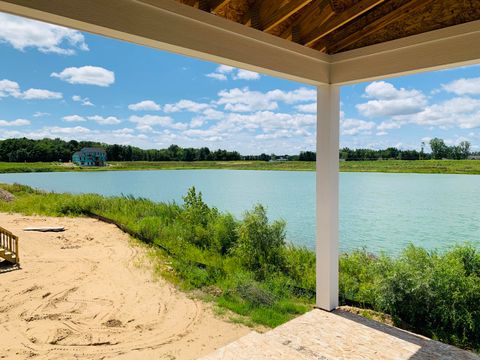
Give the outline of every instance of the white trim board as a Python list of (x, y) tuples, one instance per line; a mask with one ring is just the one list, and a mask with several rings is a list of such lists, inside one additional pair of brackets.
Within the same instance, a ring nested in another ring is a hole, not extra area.
[(328, 56), (319, 52), (188, 6), (171, 0), (1, 0), (0, 11), (6, 12), (110, 37), (205, 60), (243, 68), (314, 85), (329, 83), (329, 69)]
[(423, 71), (429, 71), (480, 63), (480, 20), (466, 23), (420, 34), (333, 55), (329, 58), (331, 62), (330, 79), (332, 84), (345, 84), (416, 73)]
[(332, 84), (340, 85), (477, 63), (480, 63), (480, 21), (475, 21), (333, 55), (329, 55), (245, 26), (171, 0), (0, 0), (0, 11), (6, 12), (52, 23), (209, 61), (221, 63), (313, 85)]

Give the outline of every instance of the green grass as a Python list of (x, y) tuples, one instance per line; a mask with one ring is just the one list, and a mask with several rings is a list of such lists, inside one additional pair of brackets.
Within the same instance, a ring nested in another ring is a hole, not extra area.
[(384, 160), (380, 161), (356, 161), (340, 162), (340, 171), (347, 172), (373, 172), (396, 173), (417, 173), (440, 174), (480, 174), (480, 161), (468, 160), (389, 160)]
[[(280, 221), (269, 222), (264, 207), (257, 205), (240, 219), (210, 207), (203, 202), (201, 195), (190, 189), (182, 204), (156, 203), (146, 199), (128, 197), (106, 197), (91, 194), (81, 195), (46, 193), (21, 185), (0, 185), (0, 187), (14, 194), (16, 199), (11, 203), (0, 202), (0, 212), (79, 217), (91, 212), (112, 219), (150, 246), (157, 272), (184, 290), (215, 303), (218, 313), (232, 313), (232, 321), (250, 325), (277, 326), (313, 308), (315, 293), (315, 254), (310, 250), (285, 244), (285, 224)], [(360, 250), (341, 255), (339, 285), (341, 304), (353, 305), (369, 310), (360, 310), (360, 314), (382, 319), (384, 313), (397, 326), (467, 349), (480, 350), (480, 250), (469, 244), (442, 252), (430, 251), (409, 245), (397, 258), (383, 254), (376, 256)]]
[[(0, 173), (45, 172), (86, 171), (108, 171), (131, 170), (163, 170), (216, 169), (245, 170), (269, 170), (292, 171), (315, 171), (315, 162), (294, 161), (280, 162), (248, 161), (209, 161), (187, 162), (176, 161), (150, 162), (139, 161), (137, 162), (110, 162), (109, 166), (97, 168), (81, 167), (70, 164), (54, 163), (18, 163), (0, 162)], [(340, 172), (373, 172), (396, 173), (423, 173), (446, 174), (480, 174), (480, 161), (464, 160), (382, 160), (378, 161), (356, 161), (340, 162)]]
[(281, 170), (312, 171), (315, 169), (315, 163), (311, 162), (302, 162), (298, 161), (286, 162), (243, 161), (207, 161), (189, 162), (173, 161), (153, 162), (136, 161), (132, 162), (109, 162), (109, 166), (105, 167), (81, 167), (70, 164), (52, 163), (18, 163), (0, 162), (0, 173), (42, 172), (86, 171), (105, 171), (138, 170), (173, 170), (206, 169), (256, 170)]

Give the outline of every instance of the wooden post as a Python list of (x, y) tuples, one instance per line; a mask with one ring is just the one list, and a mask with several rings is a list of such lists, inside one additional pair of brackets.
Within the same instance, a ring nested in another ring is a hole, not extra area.
[(14, 237), (15, 245), (15, 250), (16, 260), (16, 264), (19, 264), (20, 263), (19, 252), (19, 245), (18, 247), (19, 240), (18, 236), (16, 236)]

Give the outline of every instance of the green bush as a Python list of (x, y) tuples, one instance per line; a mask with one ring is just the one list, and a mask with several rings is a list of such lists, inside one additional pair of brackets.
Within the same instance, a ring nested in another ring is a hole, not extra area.
[(265, 208), (261, 205), (256, 205), (252, 211), (246, 212), (238, 230), (239, 236), (235, 252), (243, 266), (256, 274), (257, 279), (264, 279), (270, 274), (278, 271), (284, 268), (285, 264), (285, 223), (282, 221), (276, 221), (270, 224), (267, 217)]
[(226, 255), (233, 249), (236, 244), (238, 240), (238, 232), (237, 227), (238, 223), (236, 219), (230, 214), (219, 214), (215, 219), (215, 221), (212, 221), (208, 228), (208, 230), (212, 239), (210, 243), (215, 244), (215, 248), (219, 250), (222, 255)]
[(287, 245), (285, 252), (285, 272), (291, 280), (292, 284), (302, 289), (305, 289), (311, 293), (316, 289), (316, 258), (314, 252), (304, 247), (298, 247), (291, 245)]
[(439, 340), (465, 348), (480, 350), (480, 253), (472, 246), (467, 245), (454, 248), (444, 253), (432, 252), (411, 245), (406, 248), (398, 258), (389, 258), (384, 255), (377, 257), (372, 256), (363, 251), (357, 251), (340, 258), (340, 295), (342, 303), (354, 302), (391, 315), (397, 325)]
[(478, 252), (472, 247), (456, 248), (446, 253), (428, 252), (410, 245), (381, 280), (379, 301), (381, 310), (388, 312), (399, 322), (405, 322), (415, 330), (431, 337), (463, 347), (480, 348), (480, 277), (477, 271), (480, 265), (480, 258)]

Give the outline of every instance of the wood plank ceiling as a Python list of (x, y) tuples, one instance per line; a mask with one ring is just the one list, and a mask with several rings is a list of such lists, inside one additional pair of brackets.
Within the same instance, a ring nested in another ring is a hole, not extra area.
[(228, 19), (329, 54), (333, 54), (391, 40), (480, 19), (480, 0), (175, 0)]

